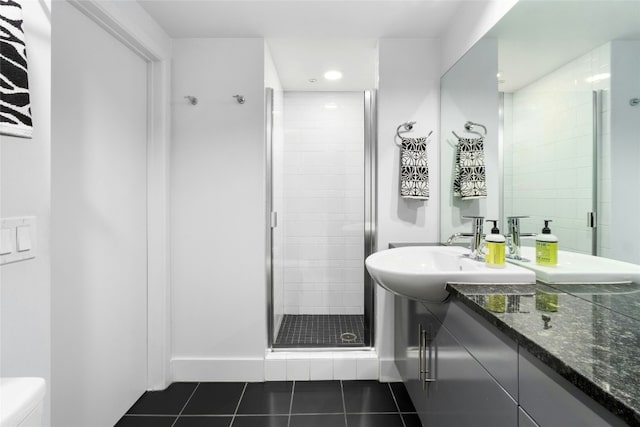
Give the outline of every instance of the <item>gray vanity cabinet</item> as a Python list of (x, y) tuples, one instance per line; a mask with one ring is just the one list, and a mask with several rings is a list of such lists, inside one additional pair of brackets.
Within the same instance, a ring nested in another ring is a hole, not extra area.
[(426, 413), (426, 400), (422, 398), (423, 394), (423, 389), (420, 370), (422, 365), (423, 355), (421, 343), (421, 325), (424, 325), (427, 318), (427, 311), (423, 305), (413, 300), (395, 296), (395, 340), (394, 357), (396, 366), (410, 395), (418, 413), (422, 414)]
[[(556, 427), (586, 427), (623, 426), (627, 425), (517, 343), (517, 339), (509, 337), (495, 326), (461, 302), (455, 299), (445, 304), (426, 304), (395, 296), (395, 362), (424, 426)], [(510, 307), (519, 307), (516, 300)]]
[(484, 425), (512, 427), (517, 425), (518, 415), (517, 404), (471, 354), (456, 339), (440, 320), (421, 303), (395, 296), (396, 327), (395, 356), (396, 364), (423, 424), (431, 426), (473, 426)]
[(425, 305), (451, 333), (463, 347), (467, 349), (478, 361), (514, 399), (518, 401), (518, 346), (515, 340), (507, 336), (491, 325), (483, 318), (460, 302), (455, 300), (445, 304), (434, 304), (426, 303)]
[(518, 427), (539, 427), (539, 425), (521, 408), (519, 408), (518, 415)]
[(521, 407), (541, 426), (586, 427), (625, 426), (627, 424), (597, 403), (531, 354), (525, 348), (520, 347), (519, 371), (520, 403)]

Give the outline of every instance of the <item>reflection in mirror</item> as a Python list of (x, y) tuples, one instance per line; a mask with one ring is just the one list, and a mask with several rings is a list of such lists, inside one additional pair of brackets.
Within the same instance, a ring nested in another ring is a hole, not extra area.
[[(503, 170), (493, 187), (502, 189), (500, 194), (488, 194), (486, 203), (500, 206), (502, 218), (519, 215), (530, 216), (521, 220), (521, 232), (540, 233), (544, 219), (552, 219), (551, 230), (558, 236), (560, 249), (603, 256), (640, 264), (640, 221), (636, 220), (640, 207), (640, 126), (640, 106), (634, 105), (633, 99), (640, 98), (640, 1), (591, 1), (587, 2), (525, 1), (517, 4), (480, 42), (498, 41), (497, 83), (501, 108), (495, 115), (500, 117), (499, 133), (502, 137), (496, 146)], [(443, 187), (441, 204), (442, 238), (450, 229), (448, 218), (457, 216), (455, 207), (446, 200), (447, 193)], [(447, 133), (444, 87), (450, 73), (460, 73), (461, 60), (443, 78), (443, 135)], [(525, 238), (522, 245), (533, 245), (533, 238)], [(440, 160), (444, 166), (449, 160), (444, 157)], [(489, 213), (479, 209), (481, 216)]]
[(609, 75), (608, 46), (604, 45), (570, 62), (530, 84), (509, 92), (502, 92), (503, 108), (504, 216), (530, 216), (521, 220), (521, 231), (540, 233), (545, 220), (552, 220), (550, 227), (561, 243), (563, 249), (588, 254), (594, 253), (592, 248), (595, 238), (587, 218), (595, 209), (596, 195), (594, 181), (596, 171), (594, 150), (598, 133), (594, 116), (599, 109), (597, 93), (608, 93), (609, 79), (593, 77), (599, 75)]
[[(471, 231), (471, 222), (463, 217), (468, 216), (483, 216), (489, 219), (497, 219), (500, 211), (496, 196), (500, 191), (498, 185), (500, 178), (498, 139), (498, 117), (496, 113), (499, 103), (496, 78), (497, 68), (497, 45), (494, 40), (486, 39), (477, 43), (441, 80), (441, 108), (440, 179), (441, 209), (440, 228), (441, 240), (445, 241), (455, 233), (467, 233)], [(484, 187), (484, 196), (468, 195), (454, 190), (454, 180), (458, 170), (458, 184), (463, 188), (467, 186)], [(458, 155), (459, 141), (482, 141), (482, 149), (464, 153), (462, 158)], [(456, 168), (456, 158), (465, 168), (461, 174), (461, 167)], [(465, 127), (466, 122), (472, 122), (477, 125)], [(476, 175), (468, 179), (465, 175)]]

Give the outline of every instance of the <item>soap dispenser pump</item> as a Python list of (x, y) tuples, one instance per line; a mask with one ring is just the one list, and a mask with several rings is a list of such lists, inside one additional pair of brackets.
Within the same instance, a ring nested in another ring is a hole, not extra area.
[(505, 265), (505, 237), (501, 235), (497, 225), (498, 220), (488, 220), (488, 222), (493, 222), (493, 226), (490, 234), (487, 235), (485, 239), (486, 245), (486, 250), (485, 261), (487, 267), (496, 268), (503, 268)]
[(551, 234), (551, 230), (548, 225), (551, 220), (544, 220), (545, 225), (544, 226), (541, 233), (536, 236), (536, 263), (540, 265), (549, 266), (557, 266), (558, 242), (557, 236)]

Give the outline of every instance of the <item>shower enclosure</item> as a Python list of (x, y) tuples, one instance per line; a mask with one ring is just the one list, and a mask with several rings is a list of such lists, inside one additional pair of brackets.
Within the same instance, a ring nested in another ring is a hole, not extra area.
[[(510, 216), (527, 215), (521, 222), (522, 231), (539, 233), (546, 219), (552, 220), (551, 229), (560, 239), (563, 249), (588, 254), (598, 255), (598, 244), (597, 223), (599, 175), (598, 163), (601, 159), (600, 142), (602, 135), (600, 129), (603, 112), (600, 107), (603, 89), (606, 82), (590, 82), (587, 77), (594, 72), (589, 69), (583, 71), (585, 60), (573, 62), (516, 91), (501, 94), (501, 110), (504, 164), (503, 198), (505, 219)], [(533, 238), (524, 243), (533, 245)]]
[(280, 92), (268, 88), (266, 93), (267, 165), (267, 278), (269, 302), (269, 347), (274, 348), (347, 348), (370, 347), (373, 342), (373, 283), (364, 266), (365, 257), (374, 251), (375, 143), (375, 95), (374, 91), (358, 92)]

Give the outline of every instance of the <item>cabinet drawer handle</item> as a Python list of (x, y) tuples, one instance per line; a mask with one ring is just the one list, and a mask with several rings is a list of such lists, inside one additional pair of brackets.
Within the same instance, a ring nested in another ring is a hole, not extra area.
[(424, 363), (424, 371), (422, 376), (423, 384), (423, 388), (425, 388), (427, 383), (433, 382), (437, 381), (436, 380), (435, 376), (431, 377), (432, 355), (432, 347), (431, 328), (429, 325), (429, 330), (422, 329), (423, 349), (425, 357), (426, 355), (428, 345), (428, 359)]
[(423, 343), (424, 343), (423, 339), (424, 331), (422, 324), (419, 324), (418, 337), (418, 342), (419, 346), (418, 350), (419, 368), (419, 379), (422, 383), (424, 380), (424, 358), (423, 354), (424, 348)]

